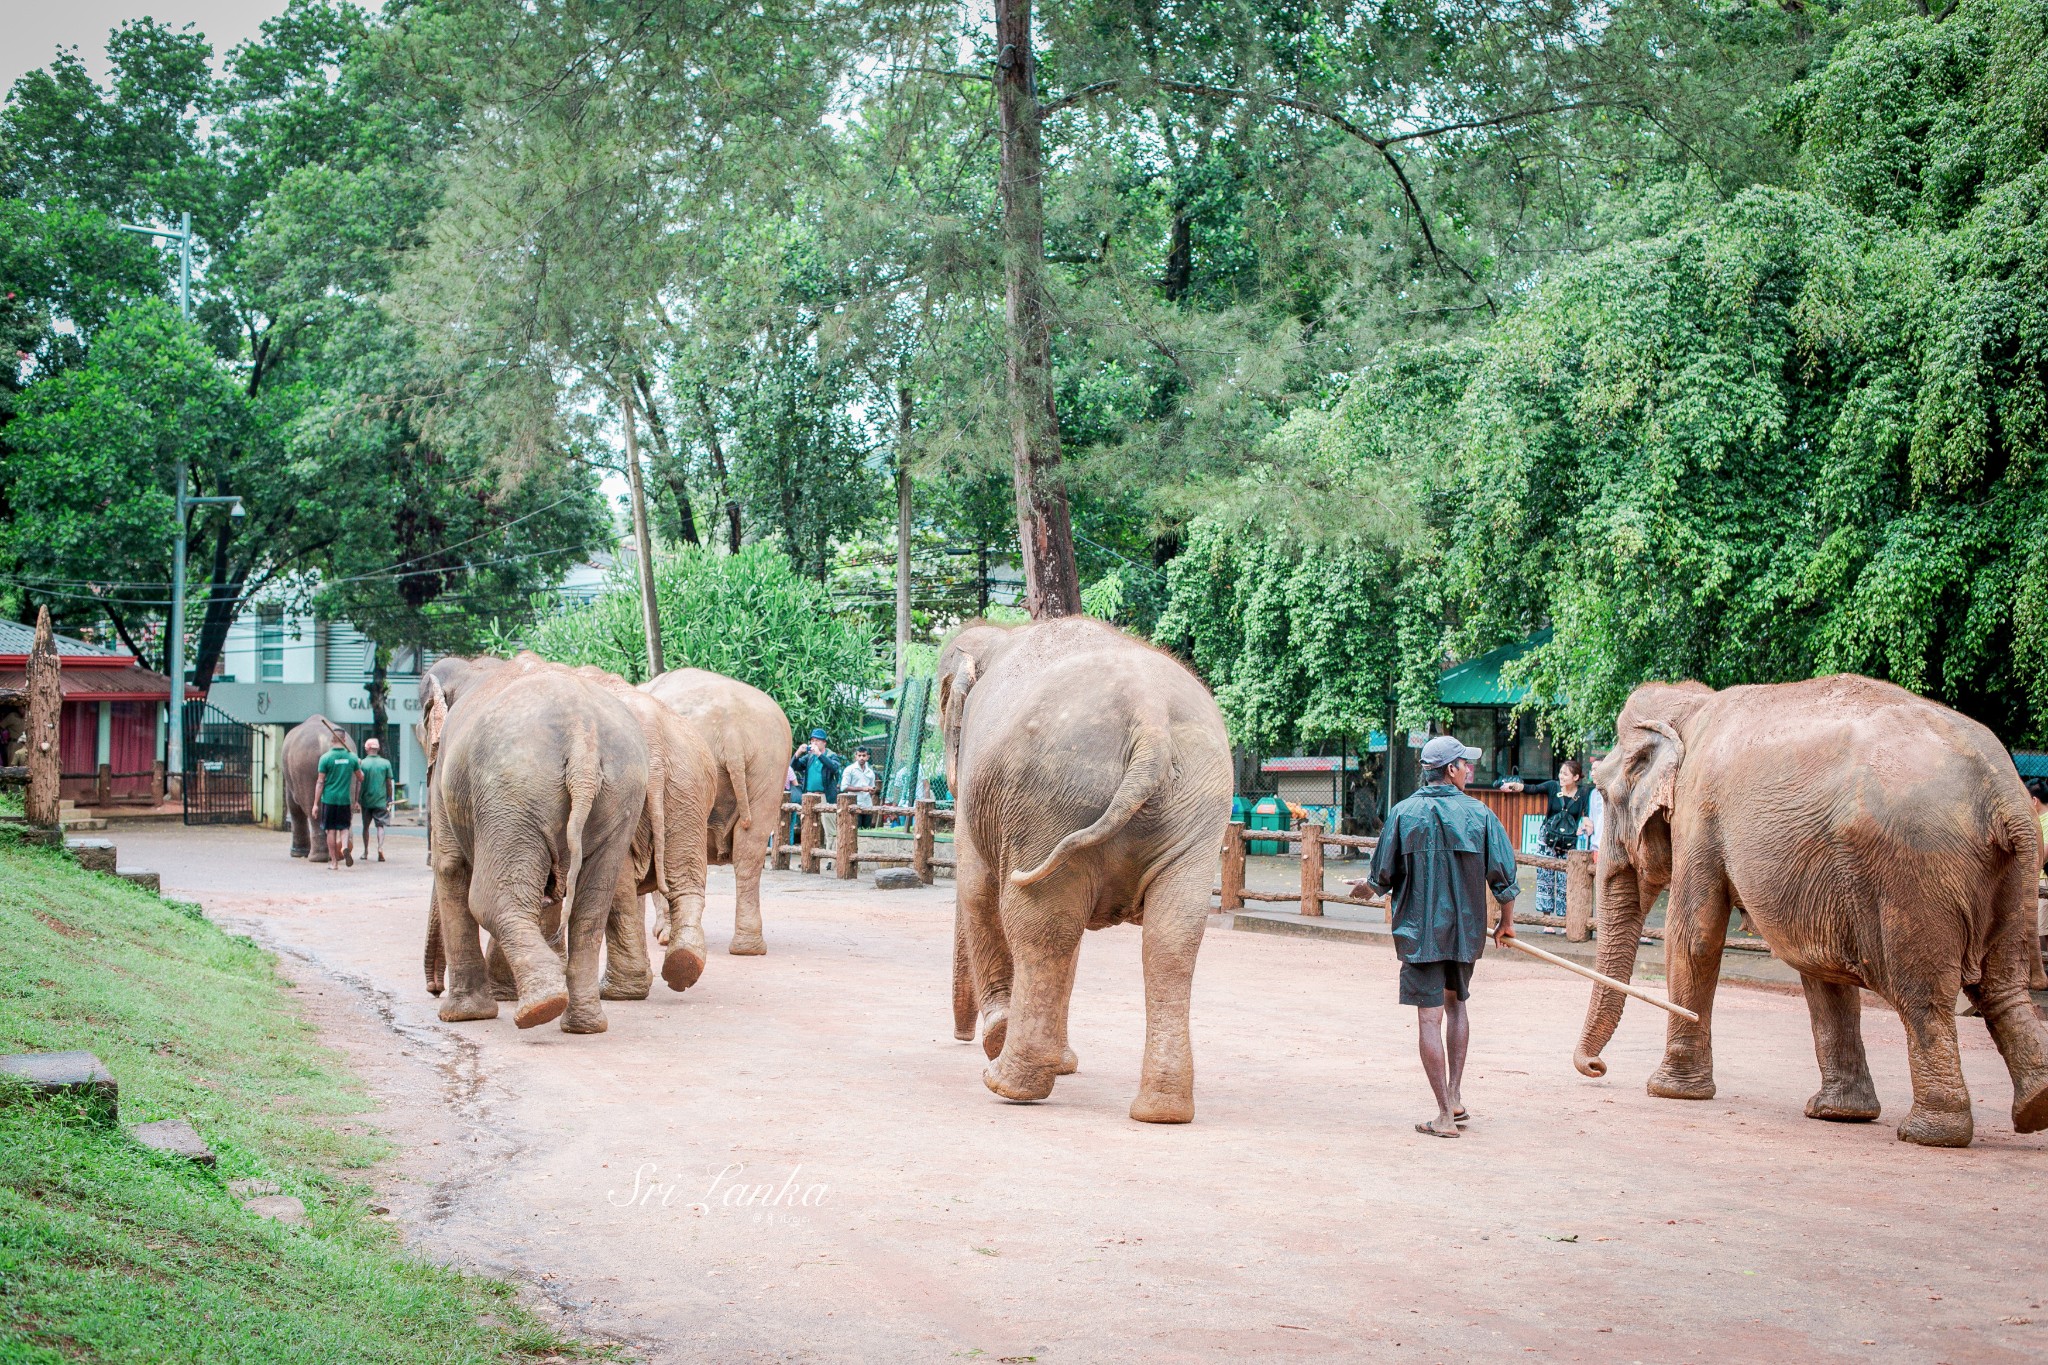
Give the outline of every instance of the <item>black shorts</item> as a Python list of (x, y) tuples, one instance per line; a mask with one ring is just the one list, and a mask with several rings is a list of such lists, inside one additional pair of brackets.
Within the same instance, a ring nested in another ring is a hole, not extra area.
[(1399, 1000), (1403, 1006), (1440, 1007), (1447, 991), (1461, 1001), (1468, 999), (1473, 963), (1450, 960), (1413, 963), (1403, 962), (1400, 973)]
[(348, 832), (352, 826), (351, 818), (352, 810), (351, 805), (322, 803), (322, 830), (329, 832)]

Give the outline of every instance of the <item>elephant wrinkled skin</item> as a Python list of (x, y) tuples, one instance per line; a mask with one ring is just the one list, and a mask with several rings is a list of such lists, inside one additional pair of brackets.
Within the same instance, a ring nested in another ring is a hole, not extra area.
[[(1954, 1002), (1962, 990), (1982, 1014), (2014, 1080), (2013, 1123), (2022, 1133), (2048, 1128), (2048, 1037), (2026, 990), (2041, 850), (2029, 799), (2004, 748), (1983, 725), (1890, 684), (1848, 675), (1715, 692), (1697, 683), (1644, 685), (1632, 694), (1617, 723), (1617, 747), (1593, 772), (1608, 809), (1600, 861), (1599, 970), (1626, 981), (1647, 909), (1668, 884), (1667, 973), (1671, 998), (1699, 1015), (1698, 1023), (1670, 1018), (1664, 1059), (1647, 1086), (1653, 1095), (1707, 1100), (1715, 1094), (1711, 1049), (1712, 1004), (1731, 906), (1740, 906), (1778, 957), (1801, 972), (1823, 1084), (1806, 1106), (1809, 1117), (1841, 1121), (1874, 1120), (1880, 1111), (1861, 1040), (1859, 987), (1873, 990), (1896, 1008), (1906, 1028), (1915, 1103), (1898, 1130), (1901, 1139), (1936, 1146), (1967, 1146), (1974, 1127), (1957, 1044)], [(1574, 1062), (1585, 1075), (1605, 1074), (1599, 1055), (1621, 1016), (1623, 996), (1596, 986)]]
[[(290, 856), (320, 863), (328, 861), (327, 846), (321, 827), (319, 761), (332, 745), (334, 735), (340, 735), (349, 753), (356, 753), (356, 743), (340, 728), (318, 713), (288, 731), (280, 752), (290, 836)], [(352, 798), (361, 782), (352, 787)], [(352, 800), (352, 825), (355, 812)]]
[[(758, 955), (766, 952), (761, 913), (760, 888), (769, 837), (780, 816), (785, 770), (791, 751), (791, 725), (779, 705), (765, 693), (737, 680), (704, 670), (687, 668), (668, 671), (641, 685), (640, 690), (657, 699), (688, 724), (709, 751), (716, 782), (706, 826), (706, 854), (709, 864), (733, 866), (736, 886), (735, 925), (728, 952), (737, 955)], [(702, 952), (701, 926), (695, 946)]]
[(1009, 1100), (1039, 1100), (1079, 1064), (1067, 1044), (1068, 1011), (1082, 933), (1122, 922), (1141, 923), (1147, 1023), (1142, 1078), (1130, 1117), (1144, 1122), (1189, 1122), (1193, 1114), (1193, 1068), (1188, 1019), (1193, 970), (1207, 919), (1215, 856), (1230, 807), (1233, 771), (1223, 720), (1211, 695), (1179, 661), (1100, 622), (1078, 617), (1009, 628), (970, 624), (948, 642), (938, 665), (946, 770), (956, 795), (955, 1036), (970, 1041), (980, 1020), (988, 1088)]
[[(488, 930), (505, 958), (519, 1001), (515, 1022), (524, 1029), (561, 1017), (565, 1032), (601, 1032), (607, 1027), (600, 1001), (600, 947), (611, 932), (611, 970), (628, 980), (647, 976), (644, 924), (616, 933), (631, 868), (634, 840), (646, 817), (650, 760), (645, 736), (632, 711), (609, 690), (554, 665), (533, 662), (498, 671), (447, 713), (433, 776), (430, 814), (435, 875), (434, 901), (447, 957), (447, 993), (439, 1014), (446, 1021), (494, 1018), (497, 1012), (477, 931)], [(557, 889), (562, 903), (567, 965), (548, 942), (541, 920)]]

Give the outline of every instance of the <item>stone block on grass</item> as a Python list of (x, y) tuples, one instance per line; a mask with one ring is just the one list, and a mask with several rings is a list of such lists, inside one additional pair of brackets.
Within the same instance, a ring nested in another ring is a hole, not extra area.
[(283, 1195), (265, 1195), (246, 1200), (243, 1207), (252, 1213), (294, 1226), (309, 1226), (310, 1220), (303, 1202), (295, 1197)]
[(890, 890), (920, 889), (924, 884), (913, 870), (906, 868), (888, 868), (877, 872), (873, 883), (877, 889)]
[(29, 1102), (73, 1104), (92, 1121), (111, 1127), (118, 1122), (118, 1084), (95, 1054), (87, 1051), (0, 1055), (0, 1078), (12, 1078), (18, 1085), (0, 1084), (0, 1103), (6, 1103), (13, 1092), (24, 1092)]
[(135, 869), (124, 869), (115, 874), (123, 880), (154, 894), (161, 894), (161, 874), (153, 870)]
[(171, 1156), (181, 1157), (197, 1165), (212, 1166), (217, 1162), (215, 1156), (189, 1122), (182, 1117), (135, 1125), (129, 1129), (130, 1135), (141, 1145)]
[(117, 870), (117, 848), (111, 840), (100, 838), (67, 838), (64, 844), (84, 870), (114, 874)]

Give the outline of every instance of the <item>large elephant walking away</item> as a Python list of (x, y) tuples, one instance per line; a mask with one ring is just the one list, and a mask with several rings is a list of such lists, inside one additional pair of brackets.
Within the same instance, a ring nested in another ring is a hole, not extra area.
[(760, 890), (769, 838), (780, 814), (785, 772), (791, 750), (791, 725), (779, 705), (764, 692), (731, 678), (704, 670), (688, 668), (669, 671), (641, 685), (641, 689), (668, 706), (694, 730), (711, 754), (718, 781), (707, 824), (707, 858), (710, 864), (733, 866), (736, 886), (735, 926), (728, 952), (741, 956), (766, 953), (761, 912)]
[[(447, 991), (439, 1016), (448, 1022), (496, 1016), (478, 929), (490, 932), (517, 986), (517, 1025), (525, 1029), (561, 1017), (565, 1032), (602, 1032), (606, 1024), (600, 1001), (600, 953), (630, 869), (632, 846), (646, 811), (649, 758), (646, 740), (632, 712), (612, 692), (551, 664), (502, 670), (448, 712), (432, 781), (431, 814), (436, 906), (447, 957)], [(627, 977), (646, 974), (643, 928), (612, 943), (614, 968)], [(566, 942), (566, 965), (547, 941), (540, 919), (559, 889)]]
[[(1633, 692), (1618, 721), (1618, 746), (1594, 771), (1609, 812), (1600, 866), (1599, 970), (1626, 981), (1647, 909), (1668, 885), (1666, 952), (1670, 996), (1700, 1016), (1697, 1023), (1671, 1017), (1663, 1062), (1647, 1084), (1652, 1095), (1707, 1100), (1715, 1094), (1711, 1045), (1712, 1006), (1731, 905), (1739, 904), (1776, 955), (1802, 974), (1823, 1084), (1805, 1108), (1809, 1118), (1843, 1121), (1874, 1120), (1880, 1112), (1860, 1033), (1860, 987), (1883, 996), (1905, 1023), (1915, 1102), (1897, 1132), (1903, 1141), (1963, 1147), (1973, 1138), (1973, 1118), (1958, 1051), (1954, 1007), (1960, 989), (1983, 1015), (2014, 1082), (2013, 1123), (2021, 1133), (2048, 1128), (2048, 1038), (2027, 991), (2040, 837), (2026, 792), (2004, 748), (1983, 725), (1893, 685), (1852, 675), (1714, 692), (1698, 683), (1645, 685)], [(1623, 996), (1596, 986), (1574, 1062), (1585, 1075), (1605, 1074), (1599, 1054), (1620, 1020)]]
[[(602, 993), (604, 999), (643, 999), (651, 989), (646, 975), (627, 977), (622, 966), (628, 959), (616, 949), (622, 934), (646, 935), (641, 897), (652, 894), (663, 898), (658, 938), (666, 947), (662, 970), (664, 982), (675, 991), (685, 990), (700, 978), (707, 958), (703, 927), (708, 846), (705, 835), (719, 781), (719, 769), (708, 746), (689, 723), (659, 700), (600, 668), (577, 668), (577, 675), (608, 690), (626, 706), (640, 726), (650, 754), (646, 806), (608, 941), (613, 944)], [(644, 941), (634, 958), (645, 963)]]
[[(331, 747), (337, 734), (351, 754), (356, 752), (355, 741), (323, 715), (315, 714), (288, 731), (280, 752), (290, 836), (290, 856), (323, 864), (329, 859), (321, 824), (319, 760)], [(351, 827), (357, 813), (352, 812)]]
[(1065, 619), (1007, 628), (971, 624), (947, 643), (939, 666), (946, 772), (956, 794), (955, 1036), (971, 1041), (979, 1019), (989, 1089), (1010, 1100), (1041, 1100), (1078, 1063), (1067, 1041), (1068, 1011), (1082, 933), (1124, 922), (1141, 923), (1147, 1023), (1142, 1078), (1130, 1117), (1147, 1122), (1188, 1122), (1193, 1116), (1193, 1068), (1188, 1019), (1192, 976), (1207, 917), (1215, 859), (1231, 800), (1232, 768), (1224, 722), (1209, 691), (1174, 658), (1098, 621)]

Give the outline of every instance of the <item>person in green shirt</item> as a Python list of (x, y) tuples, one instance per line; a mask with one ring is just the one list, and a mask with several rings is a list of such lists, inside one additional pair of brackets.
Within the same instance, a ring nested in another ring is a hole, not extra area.
[(360, 763), (361, 783), (360, 791), (366, 859), (371, 848), (371, 830), (375, 829), (376, 861), (386, 861), (384, 848), (386, 833), (390, 824), (390, 811), (394, 786), (392, 764), (381, 755), (381, 742), (375, 738), (369, 738), (364, 743), (365, 755)]
[(353, 866), (351, 829), (355, 779), (360, 767), (357, 757), (347, 747), (345, 737), (338, 729), (332, 732), (332, 748), (320, 759), (317, 769), (321, 787), (322, 825), (328, 848), (330, 870), (338, 870), (344, 865)]

